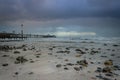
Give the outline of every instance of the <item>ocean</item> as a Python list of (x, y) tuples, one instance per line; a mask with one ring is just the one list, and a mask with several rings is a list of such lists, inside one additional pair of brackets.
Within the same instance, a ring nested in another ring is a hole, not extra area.
[(30, 41), (28, 42), (35, 41), (63, 41), (68, 42), (66, 41), (71, 42), (95, 42), (108, 43), (120, 43), (120, 37), (105, 37), (91, 36), (92, 37), (88, 36), (90, 37), (86, 36), (88, 37), (83, 36), (81, 37), (63, 37), (49, 38), (31, 38), (24, 41)]

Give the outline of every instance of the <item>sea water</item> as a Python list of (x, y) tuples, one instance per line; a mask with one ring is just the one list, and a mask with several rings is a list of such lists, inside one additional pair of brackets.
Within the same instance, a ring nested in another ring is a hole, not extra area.
[(86, 36), (88, 37), (84, 36), (81, 36), (77, 37), (63, 37), (49, 38), (31, 38), (24, 40), (26, 41), (30, 41), (28, 42), (35, 41), (56, 41), (69, 42), (95, 42), (108, 43), (120, 43), (120, 37), (106, 37), (92, 36)]

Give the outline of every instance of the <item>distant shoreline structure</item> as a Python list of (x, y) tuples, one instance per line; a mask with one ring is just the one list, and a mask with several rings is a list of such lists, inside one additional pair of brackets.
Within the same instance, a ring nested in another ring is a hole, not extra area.
[(25, 34), (24, 31), (23, 26), (25, 25), (21, 24), (21, 33), (15, 33), (15, 31), (11, 32), (13, 33), (8, 32), (10, 33), (6, 32), (0, 32), (0, 39), (5, 40), (6, 39), (13, 40), (11, 39), (18, 40), (24, 40), (28, 38), (56, 38), (56, 36), (55, 35), (51, 35), (49, 34), (45, 35), (31, 34)]
[(42, 35), (32, 34), (21, 34), (9, 33), (5, 32), (5, 33), (0, 32), (0, 39), (10, 39), (19, 40), (23, 40), (29, 38), (56, 38), (56, 36), (54, 35), (49, 35), (51, 34), (46, 35)]

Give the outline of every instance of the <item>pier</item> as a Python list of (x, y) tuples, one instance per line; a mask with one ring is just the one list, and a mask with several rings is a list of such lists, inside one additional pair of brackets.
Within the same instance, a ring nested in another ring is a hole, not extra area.
[(30, 34), (22, 34), (8, 33), (0, 33), (0, 39), (10, 39), (19, 40), (23, 40), (29, 38), (56, 38), (56, 36), (54, 35), (48, 35), (50, 34), (46, 35), (42, 35)]
[(21, 24), (21, 33), (17, 34), (17, 32), (16, 34), (14, 30), (13, 33), (4, 32), (0, 32), (0, 39), (5, 40), (6, 39), (13, 40), (11, 39), (18, 40), (23, 40), (29, 38), (56, 38), (56, 36), (54, 35), (49, 35), (51, 34), (46, 35), (42, 35), (34, 34), (24, 34), (23, 26), (25, 25)]

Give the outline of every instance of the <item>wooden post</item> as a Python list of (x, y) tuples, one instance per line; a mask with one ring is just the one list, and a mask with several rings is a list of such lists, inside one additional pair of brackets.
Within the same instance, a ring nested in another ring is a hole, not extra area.
[(21, 24), (21, 37), (23, 41), (23, 26), (25, 25)]

